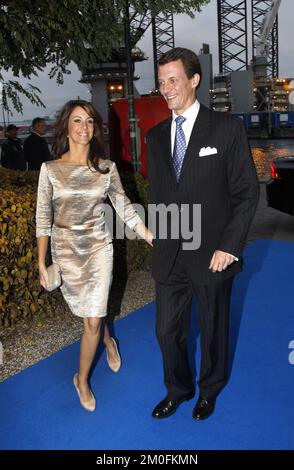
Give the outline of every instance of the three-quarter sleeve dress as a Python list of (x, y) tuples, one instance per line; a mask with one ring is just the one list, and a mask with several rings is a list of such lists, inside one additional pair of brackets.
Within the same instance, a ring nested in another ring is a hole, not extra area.
[(115, 163), (109, 160), (104, 160), (100, 166), (104, 168), (108, 167), (110, 171), (106, 174), (102, 174), (87, 166), (54, 160), (42, 164), (39, 177), (36, 219), (36, 236), (51, 236), (52, 260), (60, 266), (62, 275), (62, 282), (61, 291), (72, 312), (79, 317), (101, 317), (106, 316), (109, 291), (112, 279), (113, 257), (112, 239), (105, 218), (105, 199), (109, 197), (117, 213), (130, 229), (134, 228), (141, 220), (124, 192)]

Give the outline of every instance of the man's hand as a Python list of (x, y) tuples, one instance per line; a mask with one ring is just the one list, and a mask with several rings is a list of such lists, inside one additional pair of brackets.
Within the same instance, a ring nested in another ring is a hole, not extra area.
[(235, 261), (235, 257), (232, 255), (228, 253), (218, 250), (217, 249), (214, 253), (210, 263), (209, 268), (213, 271), (211, 272), (215, 272), (219, 271), (220, 272), (224, 270), (231, 264)]

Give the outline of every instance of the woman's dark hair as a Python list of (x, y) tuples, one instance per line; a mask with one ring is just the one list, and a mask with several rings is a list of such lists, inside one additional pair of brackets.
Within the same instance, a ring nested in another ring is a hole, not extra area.
[(68, 135), (68, 125), (69, 117), (76, 107), (80, 107), (84, 109), (94, 121), (94, 131), (93, 136), (90, 142), (90, 148), (88, 158), (88, 163), (90, 162), (95, 170), (104, 174), (109, 172), (109, 169), (104, 170), (99, 167), (99, 158), (106, 159), (103, 140), (102, 119), (98, 112), (94, 108), (91, 103), (83, 100), (73, 100), (66, 102), (60, 111), (54, 127), (54, 132), (52, 150), (52, 155), (53, 159), (58, 159), (69, 150)]
[(202, 75), (201, 67), (198, 56), (192, 51), (188, 49), (178, 47), (168, 51), (161, 56), (158, 62), (158, 66), (164, 65), (173, 61), (181, 60), (183, 64), (184, 69), (188, 79), (191, 79), (195, 74), (199, 74), (200, 78), (197, 88), (200, 86)]

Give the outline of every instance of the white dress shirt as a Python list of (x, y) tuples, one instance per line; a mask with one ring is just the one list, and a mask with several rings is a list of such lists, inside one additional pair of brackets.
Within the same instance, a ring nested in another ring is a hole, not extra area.
[[(186, 121), (182, 124), (182, 128), (185, 136), (186, 144), (186, 148), (187, 148), (194, 124), (198, 115), (200, 107), (200, 102), (196, 99), (194, 103), (181, 115), (186, 118)], [(173, 151), (175, 138), (176, 128), (176, 124), (175, 119), (179, 116), (173, 112), (172, 114), (171, 137), (171, 144), (172, 154), (173, 156)]]

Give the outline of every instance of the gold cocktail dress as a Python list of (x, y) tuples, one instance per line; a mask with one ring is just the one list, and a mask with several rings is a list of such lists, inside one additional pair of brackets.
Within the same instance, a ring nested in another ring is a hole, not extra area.
[(99, 167), (111, 169), (107, 174), (102, 174), (87, 166), (54, 160), (42, 164), (39, 179), (36, 218), (36, 236), (51, 236), (52, 260), (60, 265), (62, 276), (62, 282), (61, 291), (72, 312), (79, 317), (101, 317), (106, 316), (109, 291), (112, 279), (113, 255), (112, 238), (106, 222), (106, 215), (110, 207), (104, 203), (108, 195), (117, 213), (130, 229), (134, 228), (141, 220), (124, 192), (115, 163), (109, 160), (103, 160)]

